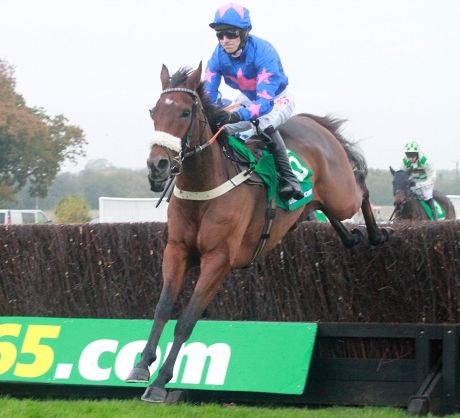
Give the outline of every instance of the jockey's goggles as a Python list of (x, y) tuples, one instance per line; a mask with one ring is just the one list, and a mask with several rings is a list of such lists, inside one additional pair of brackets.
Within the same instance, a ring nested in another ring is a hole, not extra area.
[(238, 38), (240, 35), (240, 31), (238, 30), (224, 30), (220, 31), (216, 31), (216, 35), (219, 40), (223, 40), (224, 37), (227, 37), (229, 39), (233, 39), (231, 40)]
[(418, 157), (418, 152), (407, 152), (405, 153), (407, 158), (413, 158)]

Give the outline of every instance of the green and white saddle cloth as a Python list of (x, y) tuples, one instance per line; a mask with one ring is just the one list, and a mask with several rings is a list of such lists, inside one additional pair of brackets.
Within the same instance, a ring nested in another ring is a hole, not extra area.
[[(441, 205), (440, 205), (436, 199), (434, 199), (434, 204), (437, 217), (438, 220), (445, 220), (446, 218), (446, 214), (444, 210)], [(424, 200), (420, 199), (418, 199), (425, 211), (430, 220), (434, 220), (433, 214), (431, 209), (429, 205)]]
[(303, 198), (299, 200), (291, 199), (288, 201), (281, 199), (278, 192), (278, 180), (279, 176), (275, 166), (274, 159), (271, 153), (265, 150), (262, 153), (261, 158), (257, 161), (252, 153), (244, 143), (232, 136), (228, 136), (228, 141), (230, 147), (231, 147), (248, 161), (250, 165), (265, 183), (267, 188), (267, 197), (268, 201), (272, 200), (273, 196), (276, 196), (276, 203), (277, 207), (290, 211), (295, 210), (313, 200), (313, 184), (311, 180), (312, 170), (308, 167), (304, 163), (297, 154), (290, 150), (287, 150), (291, 167), (299, 182), (301, 189), (304, 194)]

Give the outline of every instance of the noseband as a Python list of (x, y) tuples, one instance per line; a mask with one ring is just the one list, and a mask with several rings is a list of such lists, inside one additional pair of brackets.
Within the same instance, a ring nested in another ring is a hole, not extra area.
[[(197, 110), (199, 104), (200, 104), (199, 95), (193, 90), (186, 88), (176, 87), (178, 88), (169, 88), (162, 91), (161, 94), (162, 95), (173, 92), (176, 92), (188, 94), (192, 96), (194, 100), (192, 107), (191, 120), (188, 130), (185, 135), (181, 140), (183, 144), (183, 150), (179, 154), (180, 159), (181, 163), (185, 159), (189, 157), (193, 156), (199, 153), (210, 145), (210, 143), (200, 144), (192, 148), (190, 144), (191, 142), (195, 125)], [(200, 132), (200, 139), (208, 122), (206, 118), (202, 121), (203, 127)], [(200, 106), (203, 115), (205, 114), (202, 106)]]

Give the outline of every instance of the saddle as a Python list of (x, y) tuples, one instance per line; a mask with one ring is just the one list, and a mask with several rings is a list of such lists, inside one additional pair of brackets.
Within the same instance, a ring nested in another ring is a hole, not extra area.
[(313, 200), (313, 184), (311, 178), (313, 171), (302, 162), (300, 157), (292, 151), (288, 150), (292, 170), (297, 177), (305, 198), (298, 200), (292, 199), (288, 201), (282, 199), (277, 192), (278, 188), (278, 174), (272, 154), (268, 151), (263, 140), (259, 136), (254, 136), (244, 142), (231, 135), (226, 138), (219, 141), (225, 156), (233, 162), (238, 172), (246, 170), (249, 168), (254, 170), (248, 182), (251, 184), (267, 187), (267, 201), (276, 200), (276, 206), (288, 211), (293, 211)]
[[(233, 162), (238, 173), (246, 170), (251, 167), (252, 163), (247, 156), (240, 152), (237, 147), (234, 146), (233, 140), (228, 141), (231, 136), (227, 136), (224, 140), (219, 141), (224, 154), (226, 158)], [(244, 142), (240, 141), (254, 157), (255, 162), (259, 161), (265, 151), (267, 150), (263, 140), (257, 136), (253, 136)], [(265, 187), (265, 183), (258, 173), (254, 172), (246, 182), (248, 184), (261, 186)]]

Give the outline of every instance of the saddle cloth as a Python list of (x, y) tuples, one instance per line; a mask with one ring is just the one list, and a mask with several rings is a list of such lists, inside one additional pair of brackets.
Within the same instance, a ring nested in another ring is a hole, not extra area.
[[(434, 199), (434, 204), (438, 220), (442, 220), (446, 219), (446, 214), (444, 210), (441, 205), (440, 205), (436, 199)], [(425, 211), (430, 220), (434, 219), (432, 211), (428, 204), (424, 200), (420, 199), (418, 199)]]
[(287, 150), (292, 171), (296, 176), (299, 181), (301, 189), (304, 194), (303, 198), (299, 200), (291, 199), (288, 201), (281, 199), (278, 192), (278, 182), (279, 176), (275, 165), (273, 156), (268, 150), (259, 148), (257, 153), (251, 151), (247, 145), (233, 136), (228, 136), (228, 144), (231, 149), (243, 158), (246, 162), (263, 181), (267, 189), (267, 198), (270, 202), (275, 195), (276, 201), (276, 207), (289, 211), (293, 211), (313, 200), (313, 184), (311, 178), (313, 173), (311, 169), (307, 167), (298, 155), (289, 149)]

